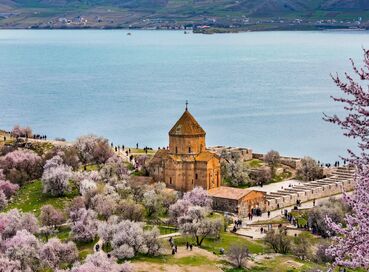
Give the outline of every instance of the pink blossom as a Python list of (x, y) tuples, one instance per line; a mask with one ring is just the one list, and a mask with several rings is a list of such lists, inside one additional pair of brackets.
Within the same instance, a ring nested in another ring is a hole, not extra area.
[(355, 82), (354, 78), (345, 73), (345, 82), (339, 76), (333, 77), (334, 81), (344, 94), (344, 98), (334, 98), (332, 99), (343, 104), (347, 114), (343, 119), (336, 115), (330, 116), (325, 116), (325, 120), (336, 124), (342, 128), (345, 136), (355, 139), (358, 145), (360, 151), (358, 154), (348, 149), (350, 156), (347, 160), (356, 167), (357, 173), (355, 180), (356, 184), (355, 192), (351, 195), (345, 195), (345, 201), (352, 210), (351, 214), (345, 215), (346, 227), (341, 224), (335, 224), (330, 218), (326, 218), (328, 223), (334, 232), (339, 233), (334, 239), (334, 244), (326, 251), (335, 258), (335, 264), (355, 268), (359, 267), (369, 269), (369, 171), (368, 167), (369, 161), (369, 156), (368, 152), (369, 148), (369, 89), (368, 85), (369, 77), (369, 51), (364, 50), (364, 68), (357, 68), (352, 60), (352, 64), (355, 74), (360, 80), (362, 84)]
[(29, 150), (16, 150), (11, 152), (0, 158), (0, 168), (3, 169), (3, 173), (9, 181), (22, 185), (24, 182), (32, 180), (40, 177), (42, 172), (42, 161), (41, 157), (34, 152)]
[(5, 272), (22, 272), (21, 267), (21, 263), (17, 260), (12, 260), (7, 257), (0, 254), (0, 271)]
[(84, 264), (72, 268), (71, 272), (92, 272), (90, 271), (99, 272), (133, 272), (133, 269), (131, 265), (127, 262), (126, 262), (122, 264), (118, 264), (116, 263), (116, 259), (112, 258), (108, 258), (106, 254), (100, 251), (100, 252), (95, 253), (92, 255), (88, 255)]
[(14, 137), (32, 137), (32, 129), (29, 127), (20, 127), (19, 125), (15, 125), (11, 132), (11, 133), (13, 136)]
[(34, 268), (38, 266), (39, 262), (39, 254), (40, 244), (36, 237), (32, 234), (25, 230), (17, 231), (16, 235), (9, 239), (5, 241), (4, 246), (5, 254), (8, 258), (12, 260), (19, 261), (21, 264), (22, 269), (30, 268)]
[(77, 139), (75, 146), (79, 152), (79, 156), (81, 161), (85, 164), (90, 163), (105, 163), (113, 154), (112, 150), (109, 144), (107, 139), (93, 135), (88, 135), (86, 136), (82, 136)]
[(97, 229), (98, 225), (97, 221), (96, 214), (93, 210), (80, 209), (77, 216), (76, 217), (77, 219), (72, 226), (71, 229), (73, 239), (76, 241), (88, 242), (94, 240), (97, 234)]
[(72, 176), (72, 167), (64, 165), (61, 157), (58, 155), (47, 161), (44, 167), (44, 172), (42, 176), (43, 188), (43, 193), (47, 193), (53, 196), (62, 196), (68, 191), (69, 187), (69, 180)]
[(41, 247), (40, 252), (40, 257), (43, 263), (45, 263), (48, 267), (55, 268), (64, 263), (72, 264), (77, 260), (78, 256), (78, 251), (76, 246), (73, 242), (63, 243), (57, 238), (51, 238), (46, 244)]
[(11, 183), (10, 181), (2, 180), (0, 178), (0, 191), (2, 191), (5, 195), (8, 199), (9, 198), (19, 189), (19, 185)]
[(183, 197), (183, 200), (190, 202), (192, 205), (197, 206), (206, 207), (210, 208), (212, 205), (212, 200), (208, 195), (207, 191), (200, 187), (195, 187), (192, 191), (185, 193)]
[(0, 214), (0, 233), (3, 239), (8, 239), (15, 235), (17, 231), (22, 230), (26, 230), (31, 233), (35, 233), (39, 231), (38, 222), (34, 215), (30, 213), (23, 213), (16, 209), (13, 209), (6, 213)]

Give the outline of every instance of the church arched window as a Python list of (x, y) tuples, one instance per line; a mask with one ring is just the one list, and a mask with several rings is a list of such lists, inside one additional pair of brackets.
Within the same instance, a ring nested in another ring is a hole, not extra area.
[(191, 153), (191, 147), (188, 148), (188, 153)]

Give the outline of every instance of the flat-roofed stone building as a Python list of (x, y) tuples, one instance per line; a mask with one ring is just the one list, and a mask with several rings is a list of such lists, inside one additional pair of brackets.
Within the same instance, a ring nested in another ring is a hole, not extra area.
[(206, 147), (205, 137), (206, 133), (191, 114), (188, 110), (186, 105), (186, 110), (169, 132), (169, 149), (159, 149), (149, 163), (149, 172), (156, 182), (166, 182), (167, 187), (182, 191), (190, 191), (195, 187), (199, 186), (207, 190), (214, 188), (219, 187), (221, 182), (220, 159), (216, 153), (208, 151)]
[(221, 186), (221, 187), (210, 189), (208, 192), (209, 196), (211, 196), (213, 200), (213, 209), (215, 210), (226, 211), (237, 214), (242, 217), (246, 217), (248, 213), (252, 211), (252, 209), (258, 209), (262, 212), (266, 211), (267, 208), (266, 193), (261, 191), (252, 190)]

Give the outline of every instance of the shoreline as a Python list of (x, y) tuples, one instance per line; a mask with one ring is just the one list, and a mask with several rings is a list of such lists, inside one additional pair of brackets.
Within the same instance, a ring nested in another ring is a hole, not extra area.
[(196, 29), (192, 29), (188, 30), (184, 29), (168, 29), (140, 28), (118, 27), (53, 27), (4, 27), (0, 27), (0, 31), (3, 30), (41, 30), (39, 31), (48, 30), (100, 30), (105, 31), (114, 30), (137, 31), (157, 31), (180, 32), (187, 32), (187, 34), (233, 34), (237, 33), (258, 32), (321, 32), (325, 31), (332, 32), (338, 31), (347, 32), (369, 31), (369, 28), (359, 28), (337, 27), (323, 27), (317, 28), (313, 27), (301, 28), (274, 28), (256, 29), (234, 28), (218, 28)]

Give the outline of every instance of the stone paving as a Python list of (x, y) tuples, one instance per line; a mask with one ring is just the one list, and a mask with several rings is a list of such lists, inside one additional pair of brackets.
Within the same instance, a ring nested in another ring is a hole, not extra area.
[(346, 167), (337, 167), (329, 177), (313, 181), (305, 182), (294, 180), (290, 180), (273, 184), (262, 186), (264, 187), (252, 187), (251, 189), (267, 192), (266, 199), (267, 197), (268, 206), (270, 211), (276, 210), (295, 205), (297, 201), (306, 202), (321, 198), (327, 197), (345, 192), (352, 191), (354, 187), (354, 169)]
[[(262, 239), (265, 235), (260, 232), (261, 225), (254, 225), (257, 224), (262, 224), (268, 221), (281, 219), (284, 213), (284, 210), (287, 210), (289, 212), (293, 210), (294, 206), (290, 206), (286, 207), (280, 209), (274, 210), (270, 212), (270, 217), (268, 217), (266, 212), (261, 215), (263, 216), (254, 216), (252, 220), (250, 220), (247, 218), (242, 218), (243, 220), (242, 226), (237, 232), (237, 234), (249, 237), (255, 239)], [(330, 198), (339, 198), (343, 196), (343, 194), (336, 194), (338, 195), (330, 196), (326, 197), (315, 200), (315, 206), (327, 201)], [(314, 207), (314, 203), (313, 200), (302, 203), (299, 209), (309, 209)], [(300, 232), (300, 230), (292, 230), (296, 227), (291, 224), (283, 224), (289, 228), (289, 235)], [(229, 229), (231, 230), (233, 228), (233, 224)], [(351, 192), (347, 194), (351, 194)], [(266, 226), (267, 224), (263, 225)]]

